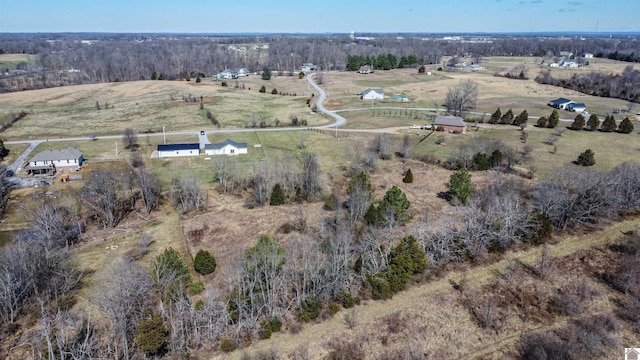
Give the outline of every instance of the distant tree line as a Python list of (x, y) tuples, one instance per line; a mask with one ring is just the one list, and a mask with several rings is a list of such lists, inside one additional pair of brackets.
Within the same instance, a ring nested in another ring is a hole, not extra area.
[(621, 74), (608, 74), (597, 72), (575, 74), (568, 78), (554, 78), (550, 72), (544, 72), (537, 76), (535, 80), (539, 83), (559, 86), (595, 96), (618, 98), (634, 102), (640, 102), (640, 71), (634, 69), (630, 64), (625, 68)]

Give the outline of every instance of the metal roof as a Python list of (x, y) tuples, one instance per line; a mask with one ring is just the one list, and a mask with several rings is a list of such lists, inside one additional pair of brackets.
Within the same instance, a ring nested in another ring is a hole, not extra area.
[(220, 143), (205, 144), (205, 149), (208, 150), (216, 150), (221, 149), (225, 146), (227, 145), (231, 145), (237, 148), (248, 148), (247, 143), (239, 143), (229, 139), (226, 139), (226, 140)]
[(438, 115), (435, 120), (435, 125), (454, 126), (463, 127), (467, 126), (467, 125), (462, 118), (454, 116), (446, 116)]
[(75, 160), (80, 158), (83, 154), (79, 150), (70, 147), (66, 149), (48, 150), (44, 150), (39, 153), (32, 158), (31, 158), (30, 162), (41, 161), (52, 161), (71, 160)]
[(185, 143), (183, 144), (159, 144), (157, 148), (158, 151), (169, 151), (190, 150), (195, 150), (199, 151), (200, 149), (200, 144), (198, 143)]
[(564, 98), (560, 98), (550, 101), (550, 103), (557, 105), (573, 102), (572, 100)]

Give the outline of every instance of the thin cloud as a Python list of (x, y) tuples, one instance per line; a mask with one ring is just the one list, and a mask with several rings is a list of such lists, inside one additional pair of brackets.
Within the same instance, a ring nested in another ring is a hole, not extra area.
[(529, 3), (536, 4), (543, 3), (543, 1), (541, 0), (533, 0)]
[(562, 8), (557, 11), (561, 12), (573, 12), (577, 11), (573, 8)]
[(567, 4), (571, 6), (578, 6), (582, 4), (578, 1), (569, 1)]

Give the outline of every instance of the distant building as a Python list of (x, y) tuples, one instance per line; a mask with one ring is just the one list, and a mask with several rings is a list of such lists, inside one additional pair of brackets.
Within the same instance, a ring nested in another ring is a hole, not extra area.
[(312, 63), (303, 63), (301, 67), (301, 71), (304, 72), (308, 72), (312, 71), (316, 69), (316, 66)]
[(79, 150), (70, 147), (70, 148), (58, 150), (45, 150), (40, 152), (31, 159), (25, 168), (26, 174), (47, 174), (51, 175), (60, 172), (75, 171), (79, 170), (84, 162), (83, 154)]
[(373, 70), (371, 66), (369, 65), (364, 65), (359, 68), (358, 73), (363, 74), (368, 74), (373, 73)]
[(434, 125), (437, 131), (446, 131), (451, 133), (455, 133), (466, 134), (467, 128), (468, 127), (466, 123), (462, 118), (455, 116), (446, 116), (438, 115), (435, 120)]
[(384, 90), (379, 88), (377, 89), (373, 89), (369, 88), (362, 92), (361, 99), (366, 100), (383, 100), (384, 98)]
[(471, 64), (471, 65), (466, 66), (462, 69), (465, 71), (470, 72), (475, 72), (484, 70), (485, 68), (479, 65), (475, 64)]
[(582, 103), (571, 103), (567, 105), (565, 109), (569, 111), (574, 111), (578, 113), (581, 113), (586, 111), (586, 104)]
[(559, 99), (551, 100), (548, 104), (548, 105), (558, 109), (564, 109), (566, 110), (568, 106), (575, 103), (574, 101), (564, 98), (557, 98)]
[(226, 70), (222, 71), (224, 72), (219, 73), (214, 76), (216, 80), (222, 80), (237, 79), (238, 77), (238, 73), (234, 71)]
[(220, 143), (209, 144), (205, 144), (205, 155), (234, 155), (247, 154), (248, 150), (247, 143), (239, 143), (229, 139), (228, 139)]
[(158, 158), (175, 157), (196, 156), (200, 155), (200, 143), (185, 143), (183, 144), (161, 144), (157, 146)]
[(582, 57), (587, 58), (592, 58), (595, 56), (591, 53), (584, 53), (584, 56)]

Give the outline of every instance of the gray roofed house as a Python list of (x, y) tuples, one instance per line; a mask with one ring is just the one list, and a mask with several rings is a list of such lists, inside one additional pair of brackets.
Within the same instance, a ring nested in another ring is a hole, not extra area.
[(53, 174), (57, 171), (79, 170), (84, 162), (83, 153), (72, 147), (66, 149), (46, 150), (42, 151), (31, 158), (25, 168), (28, 174)]
[(435, 120), (435, 126), (438, 131), (446, 131), (454, 133), (460, 133), (465, 134), (467, 129), (467, 125), (465, 121), (461, 118), (456, 116), (446, 116), (438, 115)]
[(582, 103), (571, 103), (566, 106), (566, 110), (573, 111), (580, 113), (586, 111), (586, 104)]
[(361, 99), (366, 100), (383, 100), (384, 98), (384, 90), (380, 88), (376, 89), (369, 88), (362, 92)]
[(557, 98), (559, 99), (551, 100), (549, 103), (549, 105), (555, 108), (562, 109), (566, 109), (567, 106), (571, 104), (575, 103), (575, 102), (569, 99), (563, 98)]
[(247, 154), (248, 150), (247, 143), (239, 143), (229, 139), (228, 139), (220, 143), (205, 144), (205, 155), (232, 155)]

